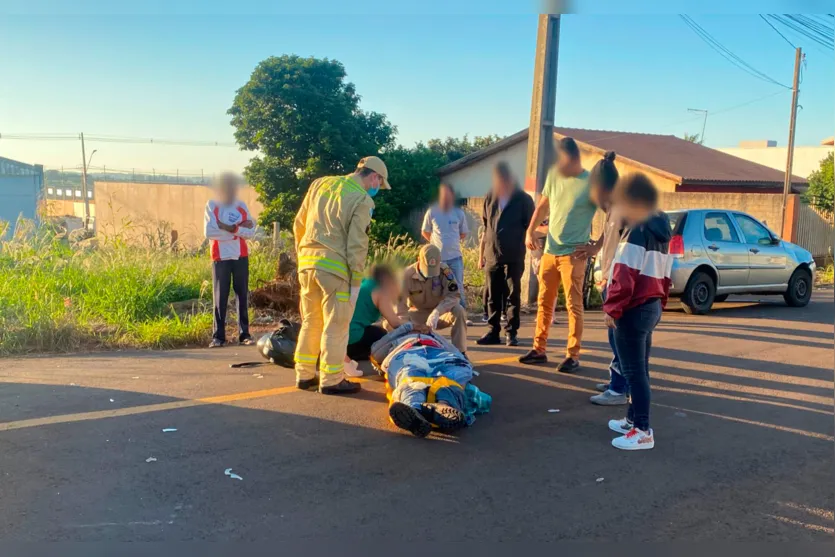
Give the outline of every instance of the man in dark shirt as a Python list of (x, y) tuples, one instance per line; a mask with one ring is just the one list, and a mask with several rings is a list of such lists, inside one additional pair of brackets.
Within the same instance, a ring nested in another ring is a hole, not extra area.
[(485, 199), (482, 216), (484, 232), (480, 246), (480, 266), (486, 270), (488, 295), (489, 331), (476, 342), (481, 345), (501, 344), (500, 332), (501, 314), (503, 310), (503, 297), (507, 302), (507, 318), (505, 343), (509, 346), (518, 346), (517, 333), (520, 322), (521, 282), (525, 261), (525, 235), (534, 211), (534, 203), (531, 197), (519, 187), (506, 162), (497, 163), (493, 173), (493, 185)]

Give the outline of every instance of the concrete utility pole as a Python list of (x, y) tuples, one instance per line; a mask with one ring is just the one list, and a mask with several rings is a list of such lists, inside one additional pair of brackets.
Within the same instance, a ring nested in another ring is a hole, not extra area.
[(799, 89), (798, 91), (800, 67), (802, 60), (802, 49), (798, 46), (796, 53), (793, 83), (793, 90), (787, 154), (787, 164), (784, 182), (782, 205), (782, 215), (780, 233), (781, 238), (785, 233), (788, 196), (791, 192), (792, 188), (791, 180), (792, 174), (797, 112)]
[[(525, 190), (537, 200), (542, 190), (548, 170), (554, 159), (554, 131), (560, 15), (540, 14), (538, 22), (538, 30), (535, 63), (525, 182)], [(533, 272), (529, 252), (526, 257), (526, 269), (522, 284), (522, 298), (527, 304), (535, 303), (538, 292), (538, 282)]]
[[(84, 201), (84, 224), (85, 230), (89, 229), (90, 219), (90, 212), (88, 192), (87, 173), (88, 162), (86, 157), (84, 137), (82, 132), (80, 135), (82, 152), (82, 194)], [(91, 160), (95, 151), (91, 155)]]

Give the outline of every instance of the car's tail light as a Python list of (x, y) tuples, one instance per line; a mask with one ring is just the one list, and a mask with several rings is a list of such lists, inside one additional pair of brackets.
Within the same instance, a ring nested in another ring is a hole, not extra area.
[(671, 239), (669, 246), (669, 253), (674, 257), (682, 257), (684, 254), (684, 247), (683, 236), (679, 235), (674, 235)]

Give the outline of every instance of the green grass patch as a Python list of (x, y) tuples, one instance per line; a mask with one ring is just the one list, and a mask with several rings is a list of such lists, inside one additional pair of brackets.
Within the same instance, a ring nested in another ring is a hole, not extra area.
[[(74, 248), (47, 230), (31, 230), (3, 243), (0, 255), (0, 354), (14, 354), (30, 352), (57, 352), (99, 347), (128, 347), (167, 348), (207, 341), (211, 327), (211, 313), (205, 309), (211, 304), (211, 260), (204, 250), (174, 251), (162, 248), (148, 249), (125, 245), (117, 240), (94, 248)], [(274, 277), (276, 255), (270, 248), (254, 245), (250, 258), (250, 283), (253, 288)], [(173, 303), (199, 299), (198, 311), (179, 314), (171, 308)]]

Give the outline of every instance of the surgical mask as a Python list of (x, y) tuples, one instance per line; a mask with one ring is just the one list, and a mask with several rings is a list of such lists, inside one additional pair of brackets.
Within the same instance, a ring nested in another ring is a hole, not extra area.
[(373, 188), (369, 188), (367, 191), (368, 195), (373, 198), (374, 197), (375, 197), (379, 190), (378, 186)]

